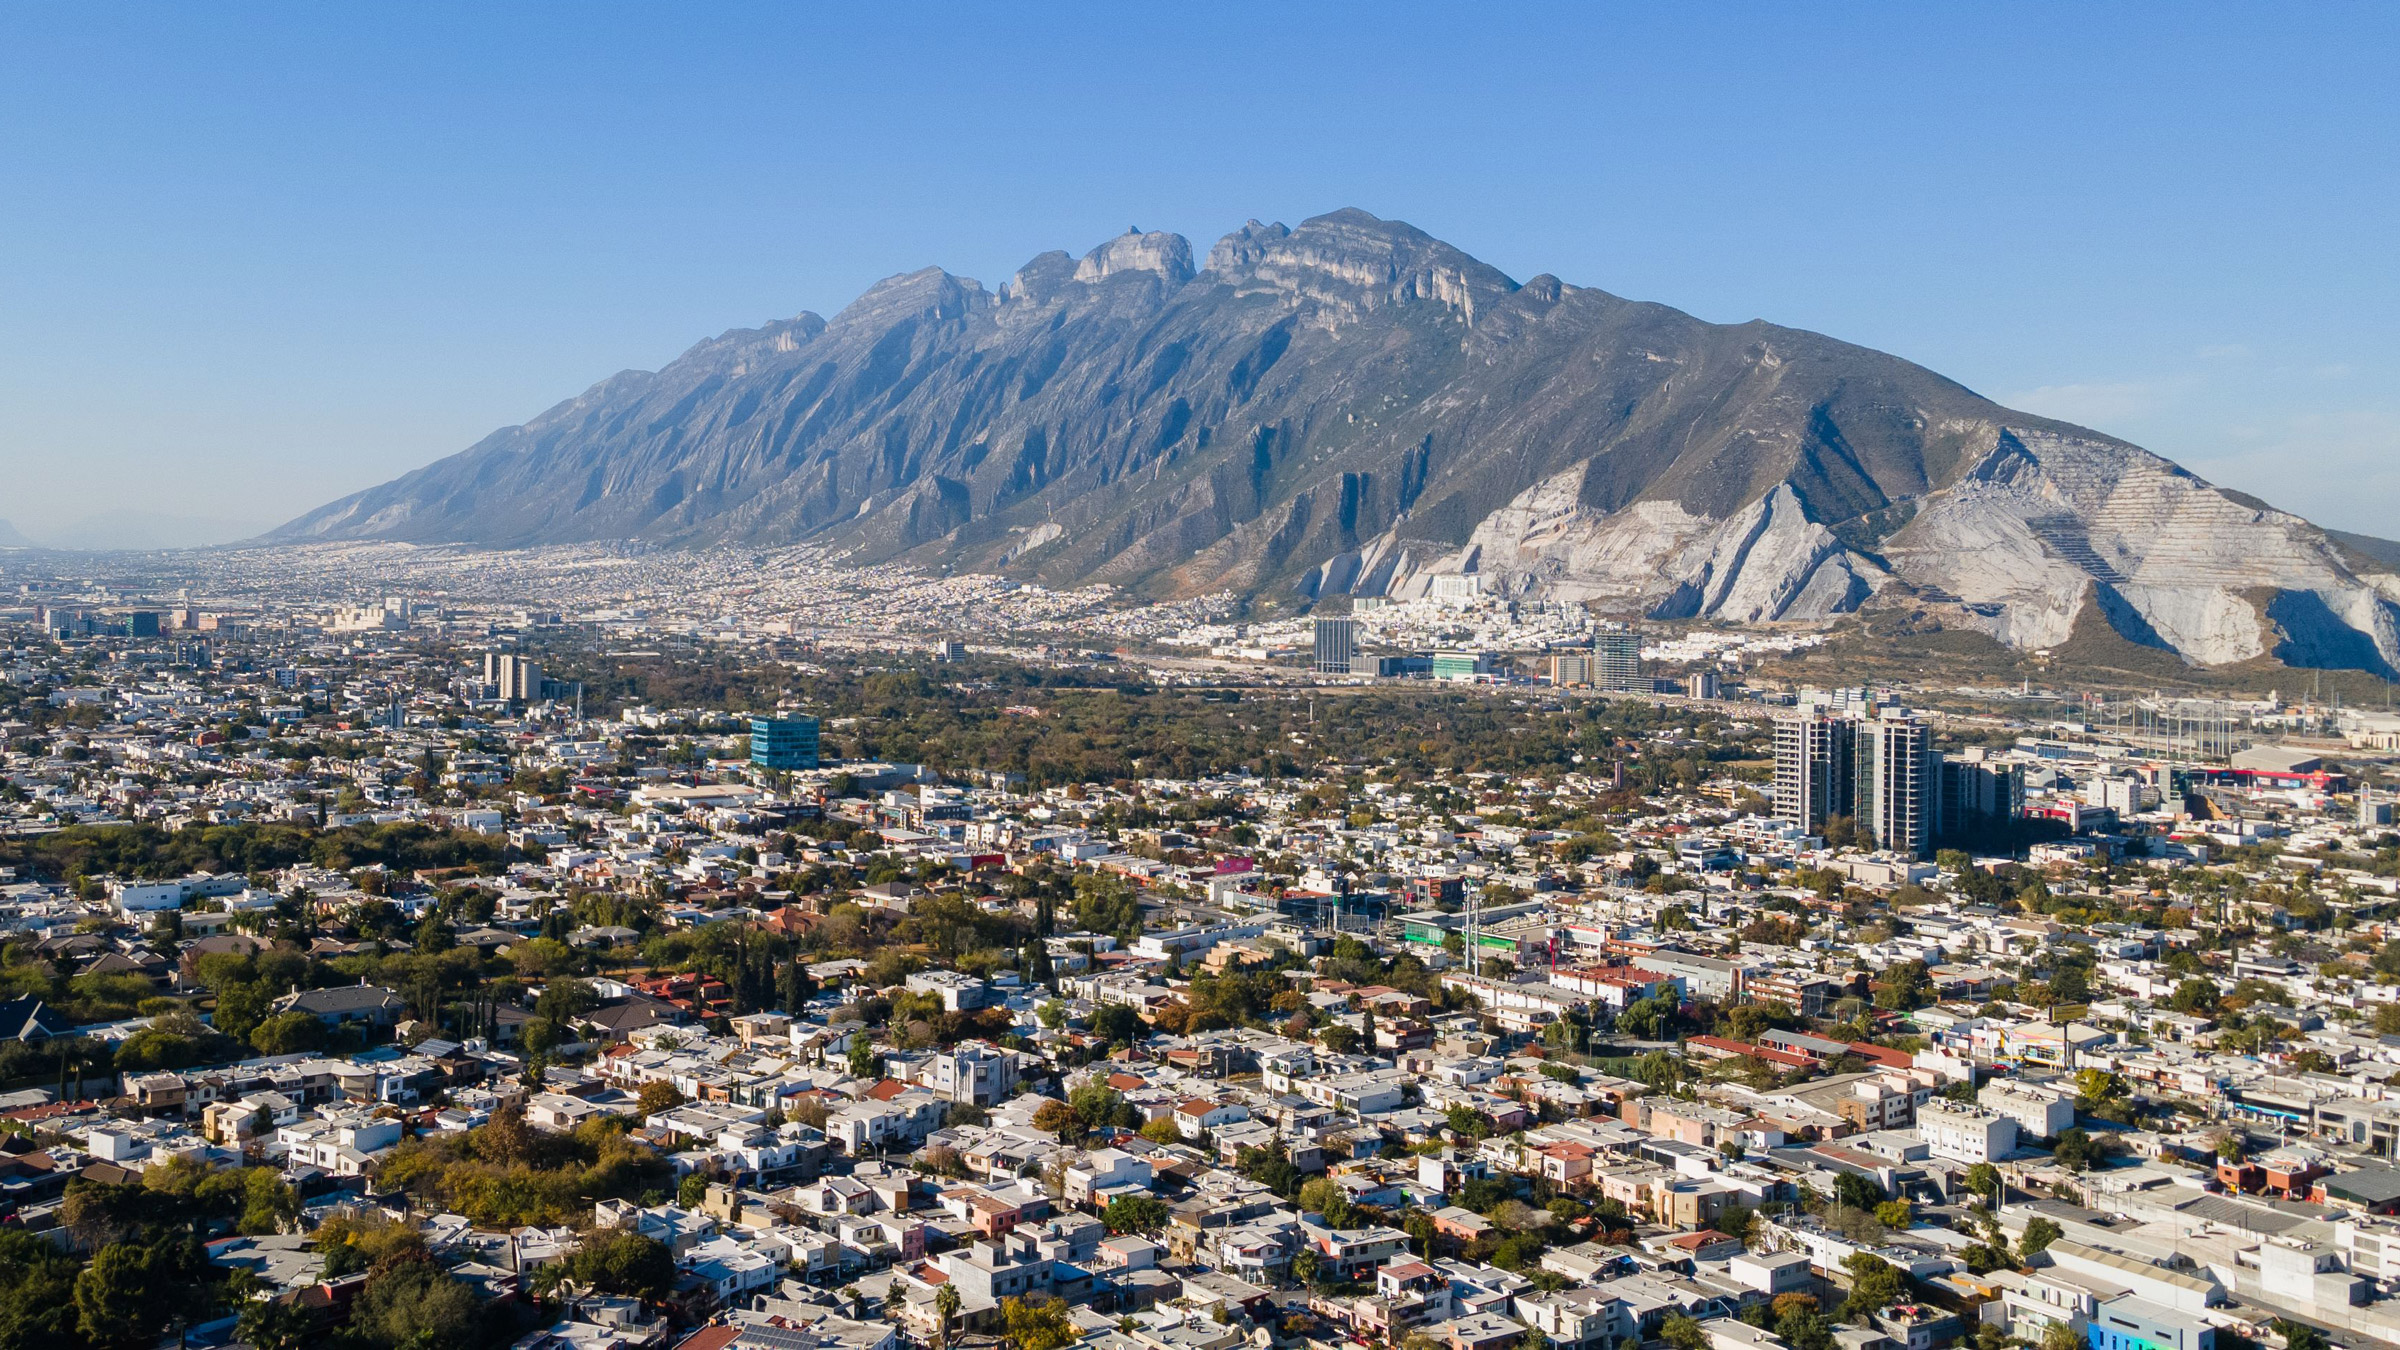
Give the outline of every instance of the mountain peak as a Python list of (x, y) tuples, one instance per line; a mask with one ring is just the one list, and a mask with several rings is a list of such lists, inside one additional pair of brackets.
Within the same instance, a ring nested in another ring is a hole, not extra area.
[(990, 297), (979, 281), (955, 276), (938, 267), (927, 267), (912, 272), (894, 275), (874, 284), (833, 318), (833, 325), (886, 324), (910, 317), (928, 317), (943, 320), (959, 318), (989, 302)]
[(1089, 251), (1077, 266), (1074, 277), (1077, 282), (1094, 283), (1128, 273), (1146, 273), (1158, 276), (1169, 288), (1179, 287), (1194, 277), (1190, 244), (1182, 235), (1166, 232), (1147, 232), (1131, 229)]
[(1241, 290), (1263, 289), (1322, 306), (1343, 322), (1389, 304), (1426, 300), (1443, 305), (1471, 323), (1479, 311), (1517, 288), (1502, 272), (1404, 222), (1380, 218), (1358, 208), (1345, 208), (1304, 220), (1297, 228), (1251, 222), (1220, 240), (1210, 253), (1209, 270)]

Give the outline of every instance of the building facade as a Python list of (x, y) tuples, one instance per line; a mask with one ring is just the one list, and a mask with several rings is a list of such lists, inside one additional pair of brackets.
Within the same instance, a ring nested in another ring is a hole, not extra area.
[(753, 717), (751, 725), (751, 761), (760, 767), (780, 771), (815, 770), (820, 764), (820, 731), (818, 719), (806, 715), (778, 718)]
[(1313, 622), (1314, 647), (1312, 668), (1316, 674), (1351, 674), (1356, 655), (1355, 620), (1347, 616), (1316, 618)]

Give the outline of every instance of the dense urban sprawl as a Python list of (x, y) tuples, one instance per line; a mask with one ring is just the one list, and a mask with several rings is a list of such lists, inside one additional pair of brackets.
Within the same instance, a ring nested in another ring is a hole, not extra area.
[(1803, 635), (1624, 628), (1459, 587), (1415, 605), (1253, 625), (1213, 602), (1140, 609), (976, 578), (845, 571), (814, 555), (476, 554), (380, 547), (194, 556), (181, 573), (67, 577), (7, 561), (0, 642), (0, 1347), (159, 1345), (884, 1350), (1006, 1340), (1022, 1350), (1384, 1346), (1397, 1350), (1999, 1350), (2223, 1350), (2400, 1341), (2400, 858), (2390, 714), (2294, 699), (2083, 698), (2045, 689), (1797, 688), (1771, 672)]

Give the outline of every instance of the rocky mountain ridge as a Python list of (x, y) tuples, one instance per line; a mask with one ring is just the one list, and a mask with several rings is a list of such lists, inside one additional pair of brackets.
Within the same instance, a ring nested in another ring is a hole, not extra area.
[(1084, 254), (1043, 253), (996, 290), (931, 268), (880, 282), (830, 320), (809, 314), (704, 341), (658, 372), (628, 371), (444, 461), (307, 514), (272, 535), (516, 545), (634, 537), (671, 544), (821, 540), (870, 558), (1002, 572), (1056, 584), (1107, 582), (1157, 596), (1231, 589), (1277, 604), (1474, 590), (1585, 601), (1612, 613), (1744, 622), (1824, 622), (1871, 607), (1905, 605), (2024, 649), (2054, 645), (2093, 610), (2126, 638), (2211, 665), (2260, 657), (2391, 672), (2400, 664), (2400, 580), (2389, 557), (2198, 479), (2165, 459), (2100, 433), (2008, 410), (1900, 358), (1763, 321), (1725, 326), (1542, 275), (1522, 283), (1411, 227), (1348, 209), (1289, 227), (1251, 222), (1218, 241), (1198, 267), (1182, 236), (1130, 231)]

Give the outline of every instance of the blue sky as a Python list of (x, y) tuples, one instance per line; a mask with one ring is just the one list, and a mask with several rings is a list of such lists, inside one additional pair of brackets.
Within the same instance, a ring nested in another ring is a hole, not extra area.
[(260, 527), (457, 450), (627, 367), (656, 367), (702, 336), (810, 309), (830, 314), (877, 277), (933, 263), (995, 284), (1042, 249), (1081, 251), (1130, 225), (1184, 231), (1199, 249), (1249, 216), (1290, 221), (1350, 204), (1410, 221), (1521, 278), (1544, 272), (1728, 322), (1762, 317), (1900, 353), (2013, 405), (2098, 426), (2331, 526), (2400, 536), (2399, 9), (2366, 6), (1218, 5), (1198, 6), (20, 6), (0, 9), (0, 514), (32, 535), (115, 510)]

